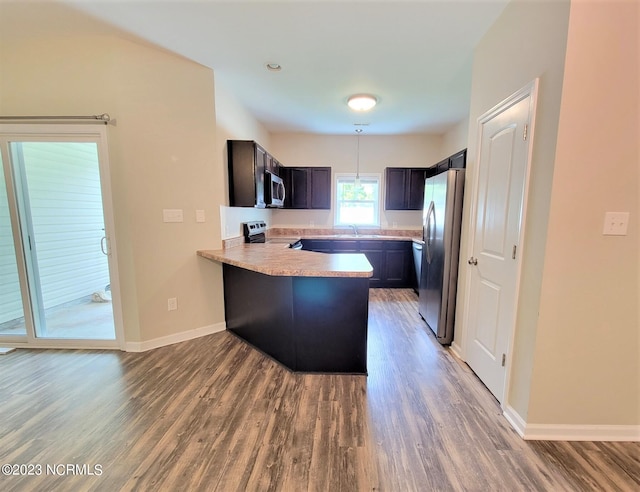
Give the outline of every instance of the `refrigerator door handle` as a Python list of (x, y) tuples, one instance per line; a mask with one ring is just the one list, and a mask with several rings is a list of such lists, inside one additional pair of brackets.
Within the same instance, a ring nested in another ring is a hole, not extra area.
[[(432, 260), (431, 248), (430, 247), (433, 241), (432, 235), (435, 231), (435, 205), (433, 201), (431, 201), (426, 215), (426, 222), (427, 220), (426, 229), (426, 234), (425, 243), (426, 249), (427, 263), (430, 264)], [(433, 223), (431, 222), (433, 217)]]

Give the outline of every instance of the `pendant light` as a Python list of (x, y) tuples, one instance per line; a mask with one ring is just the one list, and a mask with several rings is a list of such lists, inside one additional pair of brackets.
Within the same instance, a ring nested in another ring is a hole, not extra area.
[(355, 131), (357, 135), (357, 150), (356, 171), (355, 186), (356, 188), (360, 187), (360, 178), (359, 171), (360, 163), (359, 165), (360, 155), (360, 134), (364, 131), (360, 128), (359, 128), (355, 130)]

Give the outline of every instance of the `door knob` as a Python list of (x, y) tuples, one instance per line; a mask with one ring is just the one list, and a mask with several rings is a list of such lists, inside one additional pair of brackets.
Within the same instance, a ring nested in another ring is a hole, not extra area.
[(468, 261), (468, 264), (473, 266), (477, 265), (478, 262), (476, 258), (472, 257), (470, 257)]

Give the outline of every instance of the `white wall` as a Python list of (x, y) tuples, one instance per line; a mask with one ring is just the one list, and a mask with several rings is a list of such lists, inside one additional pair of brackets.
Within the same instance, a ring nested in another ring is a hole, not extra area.
[(464, 119), (454, 126), (443, 135), (441, 153), (442, 158), (445, 158), (455, 153), (468, 147), (469, 119)]
[[(324, 135), (300, 133), (274, 133), (271, 138), (271, 151), (286, 166), (332, 166), (332, 178), (335, 192), (335, 173), (355, 173), (357, 158), (357, 137), (353, 135)], [(379, 174), (384, 181), (384, 171), (385, 167), (427, 167), (439, 161), (441, 157), (442, 137), (437, 135), (390, 135), (386, 136), (372, 135), (360, 135), (360, 172)], [(273, 210), (272, 221), (274, 226), (285, 227), (307, 227), (311, 226), (332, 228), (334, 221), (334, 210)], [(421, 211), (383, 211), (384, 192), (383, 180), (381, 223), (381, 228), (421, 228)]]
[[(638, 107), (638, 2), (543, 1), (513, 0), (479, 44), (474, 59), (469, 129), (468, 185), (474, 185), (477, 149), (476, 118), (536, 77), (540, 78), (523, 257), (523, 268), (511, 367), (511, 385), (506, 401), (529, 429), (547, 436), (557, 435), (559, 427), (565, 436), (605, 436), (610, 426), (623, 434), (636, 433), (640, 420), (639, 402), (638, 279)], [(631, 211), (629, 236), (615, 238), (601, 236), (605, 211)], [(463, 232), (461, 280), (466, 281), (467, 236)], [(457, 316), (461, 313), (466, 301), (463, 290), (458, 299)], [(464, 353), (464, 332), (457, 331), (456, 342)], [(470, 228), (468, 204), (465, 208), (464, 230)]]
[[(116, 122), (107, 126), (125, 336), (127, 342), (142, 342), (203, 328), (217, 327), (224, 322), (221, 266), (197, 257), (195, 250), (212, 248), (220, 244), (219, 206), (224, 203), (219, 190), (223, 164), (214, 158), (217, 152), (213, 73), (210, 69), (157, 48), (112, 34), (109, 29), (60, 5), (23, 3), (0, 3), (0, 67), (0, 113), (18, 115), (47, 114), (84, 114), (109, 113)], [(186, 219), (183, 223), (165, 224), (162, 220), (162, 208), (182, 208)], [(167, 312), (168, 297), (178, 297), (178, 311)], [(195, 223), (195, 209), (205, 209), (207, 222)]]
[[(640, 327), (637, 308), (640, 298), (638, 271), (640, 251), (638, 186), (640, 131), (640, 71), (639, 4), (635, 2), (589, 2), (581, 0), (572, 2), (570, 15), (564, 77), (548, 228), (532, 379), (528, 423), (553, 424), (640, 426)], [(631, 219), (627, 236), (602, 236), (604, 216), (607, 211), (628, 211)]]
[(266, 130), (237, 100), (234, 95), (221, 84), (217, 84), (215, 93), (216, 103), (217, 137), (217, 151), (216, 158), (221, 164), (223, 172), (220, 177), (217, 192), (224, 199), (219, 211), (221, 223), (222, 238), (226, 239), (242, 235), (242, 223), (248, 221), (263, 220), (271, 226), (271, 210), (246, 207), (229, 207), (227, 140), (253, 140), (257, 142), (273, 154), (270, 147), (271, 141), (271, 136)]

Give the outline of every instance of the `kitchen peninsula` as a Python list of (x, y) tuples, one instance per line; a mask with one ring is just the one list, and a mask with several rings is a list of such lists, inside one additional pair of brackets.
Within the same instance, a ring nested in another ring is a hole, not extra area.
[(223, 263), (225, 317), (227, 329), (293, 371), (306, 372), (366, 374), (367, 335), (369, 279), (374, 271), (364, 254), (328, 254), (292, 249), (281, 243), (246, 244), (219, 250), (201, 250), (197, 252), (200, 257)]

